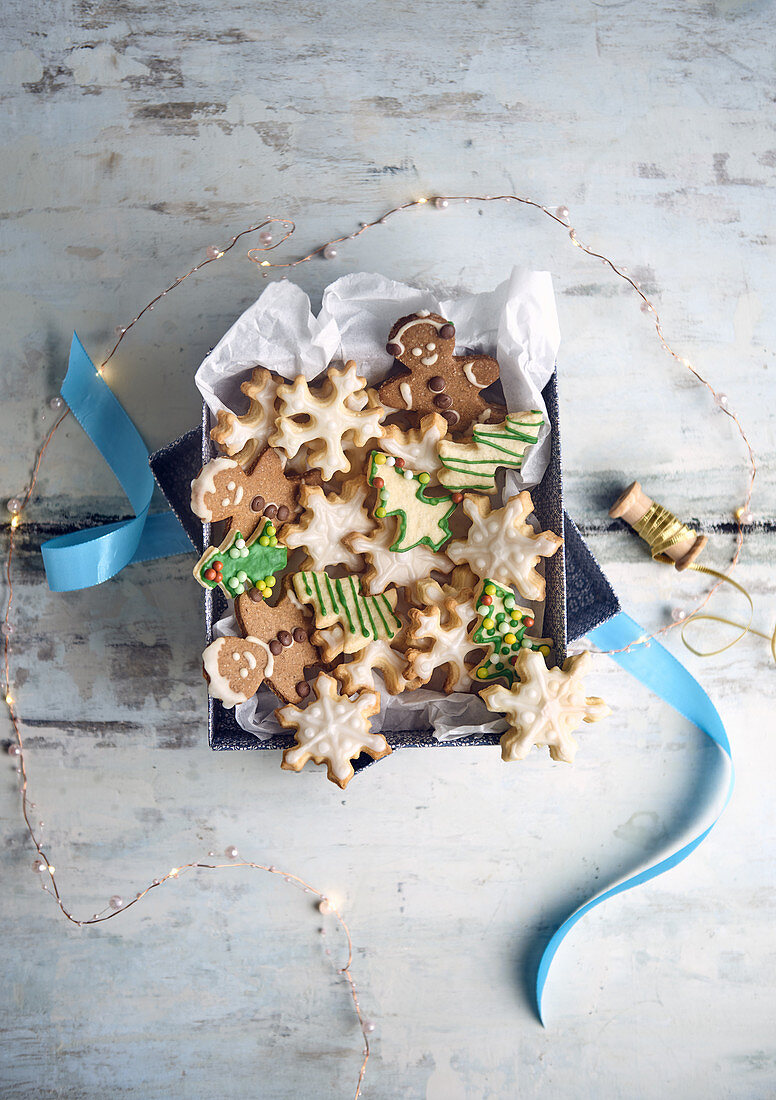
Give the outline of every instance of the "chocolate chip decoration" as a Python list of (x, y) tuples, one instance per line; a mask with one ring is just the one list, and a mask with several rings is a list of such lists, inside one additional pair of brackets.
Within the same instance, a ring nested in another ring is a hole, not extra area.
[(265, 501), (263, 497), (258, 495), (252, 499), (251, 504), (251, 510), (254, 512), (261, 513), (265, 506)]
[(278, 656), (282, 651), (283, 647), (280, 641), (276, 638), (270, 641), (269, 646), (270, 651), (274, 656)]
[(482, 397), (482, 392), (499, 378), (498, 362), (491, 357), (475, 353), (455, 355), (456, 332), (453, 324), (438, 314), (423, 309), (396, 320), (388, 335), (387, 350), (404, 367), (405, 371), (393, 370), (378, 387), (379, 399), (386, 408), (401, 410), (417, 420), (428, 413), (443, 411), (449, 424), (457, 431), (465, 430), (481, 419), (490, 419), (493, 423), (504, 419), (506, 410)]
[(300, 681), (295, 686), (296, 692), (300, 699), (304, 699), (308, 697), (310, 693), (310, 685), (305, 681)]
[(282, 646), (287, 647), (291, 645), (293, 641), (292, 635), (289, 631), (285, 630), (280, 630), (277, 636), (277, 640), (281, 643)]
[(264, 516), (269, 519), (274, 519), (277, 515), (278, 511), (278, 507), (273, 503), (271, 503), (266, 505), (264, 509)]
[(304, 629), (300, 627), (296, 627), (293, 632), (293, 639), (298, 643), (302, 643), (308, 640), (308, 634)]

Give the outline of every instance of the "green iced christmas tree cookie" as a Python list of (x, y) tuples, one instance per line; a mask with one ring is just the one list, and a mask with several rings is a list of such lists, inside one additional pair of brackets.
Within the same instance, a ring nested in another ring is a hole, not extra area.
[(394, 551), (407, 551), (423, 543), (438, 551), (451, 536), (448, 519), (456, 506), (450, 495), (431, 497), (425, 496), (425, 489), (430, 480), (430, 474), (423, 472), (417, 474), (405, 467), (403, 459), (373, 451), (370, 458), (368, 481), (378, 490), (378, 501), (374, 511), (375, 518), (397, 515), (399, 522), (399, 534), (390, 549)]
[(246, 542), (238, 530), (228, 536), (219, 548), (208, 547), (194, 569), (194, 576), (203, 587), (211, 589), (219, 586), (227, 597), (233, 598), (242, 594), (251, 587), (255, 587), (267, 597), (275, 583), (275, 573), (284, 568), (287, 562), (287, 549), (278, 544), (275, 526), (268, 521)]
[(475, 606), (479, 617), (471, 638), (477, 646), (488, 646), (488, 653), (473, 674), (475, 681), (488, 682), (504, 678), (510, 686), (518, 679), (514, 665), (521, 648), (528, 648), (548, 655), (552, 645), (552, 639), (539, 639), (528, 637), (526, 632), (534, 626), (533, 613), (528, 609), (519, 606), (512, 592), (485, 578)]

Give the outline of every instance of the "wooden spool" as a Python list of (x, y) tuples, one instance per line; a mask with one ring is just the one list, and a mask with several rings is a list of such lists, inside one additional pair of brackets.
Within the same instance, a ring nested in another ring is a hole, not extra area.
[[(609, 510), (609, 515), (613, 518), (622, 518), (632, 527), (642, 519), (654, 503), (643, 491), (639, 482), (635, 480), (618, 498)], [(672, 560), (676, 569), (682, 571), (695, 561), (707, 543), (707, 537), (693, 533), (665, 550), (665, 555)]]

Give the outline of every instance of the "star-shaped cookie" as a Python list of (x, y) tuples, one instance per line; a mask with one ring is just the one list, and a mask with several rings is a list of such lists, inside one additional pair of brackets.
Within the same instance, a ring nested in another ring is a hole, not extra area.
[(515, 585), (523, 598), (541, 602), (545, 597), (545, 579), (536, 569), (539, 560), (553, 555), (563, 543), (563, 539), (551, 531), (537, 533), (525, 520), (533, 511), (533, 504), (528, 490), (510, 499), (501, 509), (492, 510), (488, 497), (465, 495), (462, 508), (473, 523), (465, 540), (455, 540), (446, 547), (447, 556), (456, 564), (466, 563), (480, 579), (489, 578), (503, 585)]
[(281, 767), (286, 770), (300, 771), (308, 760), (327, 765), (328, 778), (344, 790), (355, 773), (350, 761), (365, 752), (376, 761), (389, 754), (391, 749), (383, 735), (370, 732), (371, 719), (380, 709), (380, 695), (371, 691), (359, 691), (352, 699), (339, 694), (338, 680), (321, 672), (311, 686), (316, 698), (303, 709), (292, 705), (276, 710), (276, 716), (282, 727), (295, 731), (295, 744), (284, 751)]
[(589, 652), (567, 659), (562, 668), (548, 669), (541, 653), (528, 649), (521, 649), (515, 665), (520, 682), (509, 689), (500, 685), (487, 686), (479, 693), (490, 711), (505, 715), (511, 728), (501, 737), (502, 759), (506, 761), (519, 760), (526, 757), (534, 745), (547, 746), (553, 760), (572, 763), (578, 746), (571, 733), (583, 722), (596, 722), (610, 713), (610, 709), (599, 697), (585, 697), (583, 679), (592, 662)]
[(300, 490), (298, 501), (303, 511), (297, 522), (283, 527), (279, 533), (279, 541), (290, 549), (303, 548), (307, 553), (301, 564), (301, 569), (321, 571), (330, 565), (341, 565), (350, 571), (359, 571), (363, 563), (362, 558), (347, 547), (342, 539), (349, 533), (366, 534), (376, 526), (365, 508), (369, 485), (362, 476), (348, 480), (339, 493), (326, 494), (320, 487), (303, 485)]

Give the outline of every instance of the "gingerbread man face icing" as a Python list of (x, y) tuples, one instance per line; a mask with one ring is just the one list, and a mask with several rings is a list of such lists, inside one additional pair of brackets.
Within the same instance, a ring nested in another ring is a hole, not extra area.
[(499, 378), (498, 364), (495, 359), (485, 356), (455, 356), (455, 327), (445, 318), (427, 311), (419, 312), (400, 318), (391, 329), (386, 348), (408, 371), (383, 381), (378, 391), (381, 402), (387, 407), (410, 411), (420, 416), (432, 412), (443, 415), (453, 431), (465, 431), (473, 422), (487, 420), (493, 407), (481, 397), (480, 391)]

